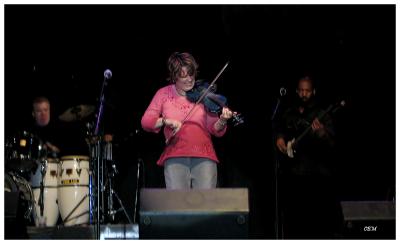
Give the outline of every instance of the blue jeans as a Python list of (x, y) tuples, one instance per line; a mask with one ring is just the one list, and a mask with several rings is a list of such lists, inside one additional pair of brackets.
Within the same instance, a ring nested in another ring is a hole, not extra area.
[(166, 187), (168, 189), (208, 189), (215, 188), (217, 183), (217, 166), (215, 162), (207, 158), (189, 157), (178, 157), (167, 159), (164, 164), (164, 172)]

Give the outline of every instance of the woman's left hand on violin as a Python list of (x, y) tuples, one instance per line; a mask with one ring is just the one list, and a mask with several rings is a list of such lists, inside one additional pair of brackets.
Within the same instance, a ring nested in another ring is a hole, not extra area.
[(233, 117), (234, 114), (236, 114), (236, 112), (233, 112), (226, 107), (225, 106), (222, 110), (222, 112), (220, 116), (220, 119), (226, 122), (228, 120)]

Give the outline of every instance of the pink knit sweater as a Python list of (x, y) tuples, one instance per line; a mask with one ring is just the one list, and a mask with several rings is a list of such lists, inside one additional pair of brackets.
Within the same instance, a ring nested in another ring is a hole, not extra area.
[[(159, 165), (163, 165), (165, 160), (172, 157), (204, 157), (218, 162), (218, 161), (211, 139), (211, 134), (215, 136), (220, 137), (224, 135), (226, 131), (226, 127), (220, 131), (215, 130), (214, 125), (218, 119), (218, 115), (206, 112), (204, 106), (200, 102), (189, 116), (175, 136), (171, 140), (165, 148), (157, 163)], [(185, 97), (178, 94), (174, 85), (172, 84), (158, 90), (144, 114), (141, 121), (143, 129), (150, 132), (158, 133), (161, 128), (155, 129), (155, 125), (160, 115), (166, 119), (172, 119), (182, 121), (195, 104), (188, 101)], [(168, 127), (164, 127), (164, 136), (169, 139), (172, 133), (172, 129)]]

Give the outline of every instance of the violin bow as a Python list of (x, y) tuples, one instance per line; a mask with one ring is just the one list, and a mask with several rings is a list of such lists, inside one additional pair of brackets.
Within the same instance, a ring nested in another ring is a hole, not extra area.
[[(211, 88), (215, 83), (221, 75), (225, 70), (227, 67), (229, 63), (229, 61), (228, 61), (216, 76), (214, 79), (203, 93), (198, 99), (195, 104), (188, 113), (182, 121), (181, 123), (183, 124), (189, 117), (196, 107), (196, 105), (200, 103), (208, 93), (209, 92)], [(173, 133), (171, 137), (166, 139), (166, 144), (168, 144), (172, 137), (173, 138), (175, 136), (176, 132), (174, 133)]]

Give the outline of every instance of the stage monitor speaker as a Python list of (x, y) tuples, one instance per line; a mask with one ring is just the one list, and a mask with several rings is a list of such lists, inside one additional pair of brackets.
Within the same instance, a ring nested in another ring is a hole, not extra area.
[[(43, 239), (45, 240), (54, 239), (65, 240), (63, 239), (72, 240), (92, 240), (97, 239), (96, 234), (95, 225), (89, 225), (87, 226), (65, 226), (45, 227), (41, 227), (29, 226), (28, 231), (29, 239)], [(139, 239), (139, 233), (137, 224), (108, 224), (104, 225), (100, 225), (100, 233), (99, 240), (120, 240), (135, 239)]]
[(140, 196), (140, 215), (139, 238), (142, 239), (244, 239), (248, 238), (248, 213), (249, 215), (248, 190), (245, 188), (220, 188), (205, 190), (170, 190), (153, 188), (141, 189)]
[(344, 237), (351, 239), (395, 239), (395, 203), (390, 201), (343, 201), (341, 203), (344, 220)]
[(29, 239), (40, 240), (92, 240), (97, 238), (95, 233), (94, 226), (64, 226), (46, 227), (42, 227), (28, 226), (28, 233)]

